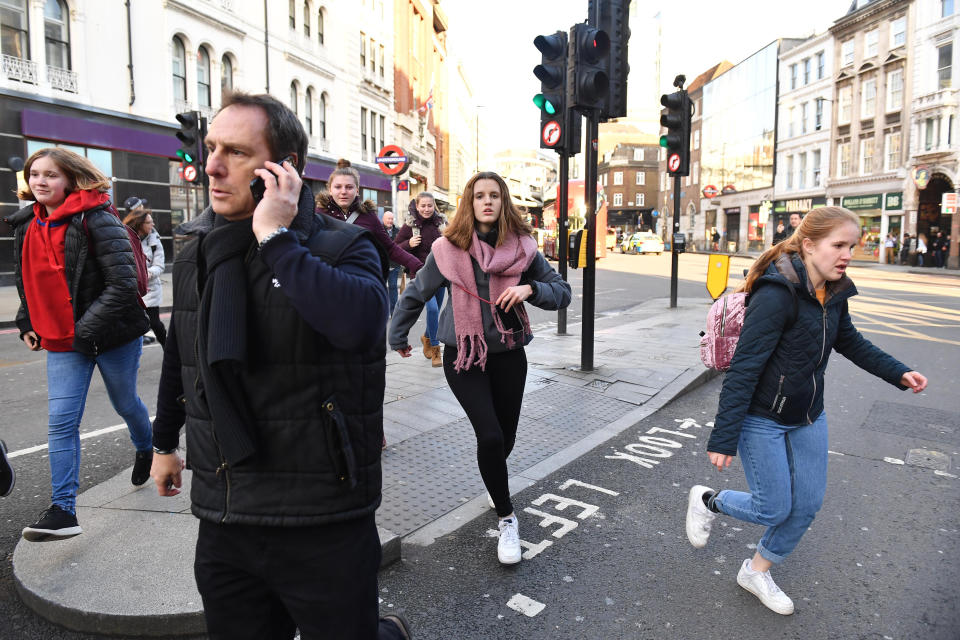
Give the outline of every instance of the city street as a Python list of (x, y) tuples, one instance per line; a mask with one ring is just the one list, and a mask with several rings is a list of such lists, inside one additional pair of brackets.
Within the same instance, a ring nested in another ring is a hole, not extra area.
[[(775, 576), (797, 603), (798, 615), (786, 621), (766, 611), (733, 583), (736, 566), (759, 535), (757, 528), (729, 522), (702, 552), (688, 546), (682, 532), (682, 496), (691, 482), (719, 483), (706, 466), (703, 448), (719, 388), (716, 381), (685, 397), (517, 496), (516, 506), (559, 516), (579, 525), (557, 537), (562, 521), (541, 529), (535, 525), (543, 516), (521, 514), (521, 537), (535, 544), (546, 538), (553, 543), (511, 572), (496, 565), (493, 515), (481, 517), (428, 547), (404, 546), (404, 561), (383, 572), (383, 610), (402, 610), (417, 628), (417, 637), (653, 637), (722, 637), (738, 624), (759, 623), (766, 636), (788, 629), (786, 637), (948, 638), (958, 624), (955, 602), (958, 577), (957, 461), (960, 427), (955, 398), (960, 350), (960, 295), (956, 276), (883, 270), (876, 267), (849, 270), (861, 293), (850, 305), (855, 321), (866, 336), (931, 378), (928, 391), (920, 395), (897, 394), (836, 355), (828, 372), (827, 398), (834, 454), (826, 506), (799, 550)], [(63, 630), (35, 615), (21, 603), (13, 585), (10, 559), (22, 528), (49, 504), (49, 472), (45, 454), (46, 394), (43, 356), (26, 350), (11, 331), (0, 332), (0, 399), (5, 415), (3, 434), (19, 478), (13, 495), (0, 501), (0, 620), (0, 638), (95, 638)], [(649, 299), (668, 297), (670, 256), (614, 255), (601, 260), (597, 277), (597, 314), (610, 315)], [(98, 375), (94, 376), (83, 424), (84, 444), (81, 491), (94, 487), (133, 463), (127, 432), (110, 407)], [(672, 438), (682, 445), (650, 469), (624, 458), (606, 459), (652, 428), (674, 430), (688, 416), (698, 422)], [(704, 298), (705, 255), (685, 254), (680, 259), (680, 298)], [(145, 348), (138, 385), (144, 400), (153, 411), (161, 354), (154, 344)], [(547, 606), (530, 619), (507, 607), (508, 600), (518, 593)], [(547, 493), (572, 498), (599, 509), (583, 519), (576, 516), (587, 507), (571, 506), (558, 511), (558, 502), (539, 498)], [(568, 314), (572, 323), (580, 317), (580, 271), (569, 271), (576, 296)], [(556, 314), (535, 310), (530, 321), (546, 333), (556, 323)], [(944, 476), (918, 464), (935, 465), (943, 459), (931, 451), (948, 457)], [(739, 487), (743, 480), (736, 465), (722, 480)], [(739, 275), (750, 259), (734, 258), (730, 273)], [(570, 478), (607, 490), (601, 491), (573, 484), (560, 488)]]

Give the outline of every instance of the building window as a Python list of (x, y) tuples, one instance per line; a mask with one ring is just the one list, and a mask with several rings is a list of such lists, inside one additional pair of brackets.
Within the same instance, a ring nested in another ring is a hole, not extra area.
[(885, 145), (886, 149), (885, 168), (888, 172), (897, 169), (900, 164), (900, 157), (901, 135), (900, 131), (886, 134)]
[(807, 154), (802, 152), (799, 156), (798, 179), (798, 189), (802, 189), (806, 188), (806, 166)]
[(895, 48), (904, 45), (906, 40), (906, 17), (904, 16), (891, 22), (891, 48)]
[(379, 118), (380, 130), (380, 147), (378, 148), (382, 148), (386, 145), (385, 138), (385, 124), (386, 118), (382, 114)]
[(298, 88), (296, 82), (292, 82), (290, 86), (290, 107), (295, 115), (299, 115), (298, 104)]
[(360, 37), (360, 58), (361, 70), (365, 70), (366, 66), (366, 51), (367, 47), (366, 40), (366, 35), (361, 32)]
[(376, 142), (376, 131), (377, 115), (371, 111), (370, 114), (370, 145), (371, 151), (374, 155), (378, 151), (379, 147), (377, 147)]
[(645, 193), (638, 192), (635, 196), (636, 200), (635, 201), (635, 206), (640, 207), (645, 206)]
[(700, 167), (699, 162), (694, 162), (692, 168), (691, 175), (693, 183), (699, 183), (700, 171)]
[(621, 171), (617, 171), (619, 172), (614, 172), (614, 185), (622, 185), (623, 183), (623, 172)]
[(790, 107), (789, 113), (788, 130), (788, 138), (791, 138), (795, 136), (796, 107)]
[(623, 194), (621, 193), (614, 193), (613, 196), (613, 206), (622, 206), (623, 200)]
[(809, 103), (805, 102), (801, 104), (800, 121), (800, 130), (802, 134), (807, 134), (808, 108)]
[(901, 69), (887, 73), (886, 82), (887, 93), (886, 100), (886, 111), (891, 112), (901, 110), (903, 103), (903, 70)]
[(199, 105), (208, 107), (211, 106), (211, 77), (210, 58), (206, 48), (202, 46), (198, 48), (197, 57), (197, 97)]
[(644, 151), (641, 147), (633, 150), (633, 161), (644, 161)]
[(874, 152), (874, 138), (872, 137), (861, 139), (861, 175), (868, 175), (874, 172), (873, 160)]
[(185, 48), (182, 40), (179, 36), (175, 36), (172, 41), (173, 46), (172, 65), (172, 71), (174, 95), (175, 100), (186, 101), (187, 97), (186, 88), (186, 80), (185, 71), (186, 67), (185, 56)]
[(824, 104), (825, 100), (822, 98), (817, 98), (815, 104), (815, 130), (820, 131), (823, 125), (823, 120)]
[(791, 89), (796, 89), (797, 85), (797, 72), (798, 74), (797, 64), (791, 64), (790, 67), (790, 79)]
[(852, 87), (848, 85), (839, 89), (838, 91), (839, 97), (839, 105), (838, 124), (842, 125), (850, 123), (852, 115)]
[(381, 44), (379, 47), (379, 74), (381, 78), (385, 78), (385, 46)]
[(370, 70), (371, 74), (375, 73), (376, 69), (376, 48), (375, 41), (371, 38), (369, 41), (369, 54)]
[(317, 28), (318, 40), (319, 44), (324, 45), (324, 17), (323, 10), (319, 9), (317, 15)]
[(879, 33), (878, 29), (873, 29), (865, 34), (865, 56), (867, 58), (876, 56), (878, 52), (878, 47)]
[(296, 0), (289, 0), (289, 28), (295, 31), (296, 27), (295, 15), (296, 9)]
[(933, 118), (927, 118), (925, 121), (925, 150), (931, 150), (934, 146), (935, 130), (934, 132), (935, 123)]
[(850, 142), (837, 144), (838, 162), (838, 175), (841, 177), (847, 177), (850, 173)]
[(854, 60), (854, 42), (852, 39), (842, 43), (841, 48), (841, 66), (845, 67), (853, 64)]
[(361, 130), (361, 150), (362, 152), (361, 157), (366, 162), (368, 154), (367, 131), (367, 109), (362, 107), (361, 108), (361, 114), (360, 118)]
[(793, 187), (794, 161), (794, 156), (787, 156), (786, 184), (786, 189), (790, 191)]
[(312, 114), (313, 110), (313, 91), (312, 87), (308, 87), (305, 96), (305, 126), (307, 134), (313, 136), (313, 118)]
[(952, 133), (954, 121), (955, 116), (951, 114), (948, 119), (947, 142), (947, 147), (952, 146)]
[(861, 111), (860, 118), (862, 119), (875, 117), (876, 113), (876, 79), (872, 79), (864, 81), (861, 91)]
[(952, 42), (938, 47), (938, 89), (950, 88), (952, 85)]
[(18, 58), (25, 59), (29, 58), (29, 42), (27, 26), (27, 0), (0, 0), (0, 45), (3, 54)]
[(322, 93), (320, 97), (318, 108), (318, 131), (320, 138), (325, 140), (327, 137), (326, 125), (327, 119), (327, 102), (328, 98), (326, 93)]
[(62, 0), (47, 0), (44, 9), (46, 60), (48, 65), (64, 69), (71, 69), (69, 42), (68, 11)]
[(817, 79), (819, 80), (824, 78), (825, 68), (825, 56), (824, 52), (819, 52), (816, 54), (817, 62)]
[(637, 171), (636, 176), (636, 185), (645, 185), (645, 172), (641, 171)]
[(808, 85), (810, 81), (811, 69), (811, 58), (807, 58), (803, 60), (803, 81), (804, 85)]
[(821, 183), (821, 150), (814, 150), (812, 153), (812, 187), (819, 187)]
[(304, 33), (307, 38), (309, 38), (311, 34), (311, 27), (310, 23), (311, 17), (311, 13), (309, 5), (309, 2), (305, 2), (303, 12), (303, 19)]
[(693, 147), (695, 150), (700, 148), (700, 131), (699, 129), (693, 132), (693, 139), (694, 145)]
[(941, 17), (947, 17), (954, 14), (954, 0), (941, 0)]
[(233, 77), (234, 71), (232, 62), (228, 55), (224, 55), (221, 61), (221, 92), (224, 93), (231, 91), (233, 88)]

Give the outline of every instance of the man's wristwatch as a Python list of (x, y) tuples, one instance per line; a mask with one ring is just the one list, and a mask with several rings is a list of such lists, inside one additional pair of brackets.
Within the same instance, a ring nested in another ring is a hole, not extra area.
[(286, 227), (281, 225), (276, 229), (270, 233), (265, 236), (260, 242), (258, 247), (260, 250), (271, 240), (277, 236), (287, 232), (288, 230)]

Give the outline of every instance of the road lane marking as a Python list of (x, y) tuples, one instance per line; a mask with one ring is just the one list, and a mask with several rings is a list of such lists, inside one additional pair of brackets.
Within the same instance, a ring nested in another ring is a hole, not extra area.
[(517, 593), (510, 598), (506, 604), (511, 609), (529, 617), (534, 617), (544, 610), (546, 605), (521, 594)]
[[(120, 424), (81, 434), (80, 437), (81, 440), (95, 437), (128, 428), (124, 422)], [(12, 458), (30, 454), (47, 449), (49, 444), (42, 444), (8, 453), (7, 457)], [(149, 421), (153, 422), (156, 416), (151, 416)]]

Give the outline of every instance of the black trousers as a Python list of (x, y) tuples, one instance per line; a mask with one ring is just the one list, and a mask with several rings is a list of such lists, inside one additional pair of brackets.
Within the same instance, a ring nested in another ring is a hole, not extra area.
[(277, 527), (217, 524), (201, 520), (196, 548), (195, 577), (202, 601), (210, 640), (291, 640), (299, 628), (302, 640), (365, 640), (402, 638), (393, 622), (379, 620), (377, 577), (381, 554), (374, 514), (359, 519), (313, 527)]
[(151, 328), (155, 335), (158, 342), (161, 346), (165, 346), (166, 334), (166, 329), (159, 316), (159, 307), (147, 307), (146, 310), (150, 323)]
[(506, 460), (514, 447), (522, 403), (527, 370), (525, 351), (521, 348), (506, 352), (488, 354), (485, 372), (475, 365), (465, 371), (457, 373), (453, 368), (457, 357), (457, 348), (450, 346), (444, 346), (443, 361), (445, 376), (449, 386), (470, 420), (477, 438), (477, 460), (482, 479), (495, 504), (498, 516), (503, 517), (514, 511), (510, 498)]

